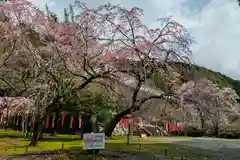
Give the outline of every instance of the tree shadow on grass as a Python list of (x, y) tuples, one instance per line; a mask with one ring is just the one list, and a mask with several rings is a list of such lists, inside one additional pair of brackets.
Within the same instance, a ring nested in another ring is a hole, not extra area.
[(71, 152), (67, 153), (67, 157), (72, 160), (80, 160), (78, 159), (90, 160), (94, 159), (95, 156), (97, 160), (98, 159), (105, 160), (106, 157), (107, 160), (111, 159), (112, 160), (118, 159), (120, 157), (119, 155), (111, 154), (101, 153), (101, 152), (96, 155), (90, 154), (85, 150), (84, 150), (80, 147), (73, 147), (69, 149), (70, 151)]
[[(136, 159), (141, 160), (152, 159), (152, 156), (151, 158), (147, 158), (141, 155), (140, 154), (139, 152), (135, 152), (135, 153), (128, 151), (118, 150), (117, 152), (112, 149), (107, 148), (103, 150), (100, 150), (100, 151), (97, 155), (90, 154), (85, 150), (84, 150), (80, 147), (71, 147), (70, 149), (69, 147), (70, 155), (68, 152), (68, 158), (73, 160), (77, 160), (82, 158), (83, 159), (87, 159), (92, 160), (94, 157), (95, 156), (98, 158), (96, 159), (107, 160), (111, 160), (122, 159), (129, 160)], [(138, 158), (141, 157), (140, 159)]]
[(70, 138), (66, 137), (67, 138), (63, 137), (65, 138), (61, 137), (45, 137), (40, 141), (43, 142), (47, 142), (45, 141), (50, 142), (67, 142), (78, 141), (82, 140), (79, 138), (74, 138), (68, 137)]
[[(130, 145), (115, 143), (107, 143), (106, 145), (106, 149), (101, 151), (98, 155), (99, 158), (104, 158), (108, 160), (119, 159), (131, 160), (135, 158), (139, 160), (154, 159), (162, 159), (166, 160), (175, 159), (181, 159), (182, 156), (184, 159), (199, 160), (204, 159), (213, 160), (217, 160), (214, 156), (204, 152), (204, 151), (186, 148), (180, 145), (172, 144), (158, 144), (160, 143), (152, 144), (141, 144), (143, 145), (135, 144), (130, 144)], [(74, 160), (81, 159), (91, 159), (94, 157), (91, 155), (87, 154), (87, 152), (83, 151), (81, 147), (72, 147), (68, 149), (70, 151), (66, 156), (70, 159)], [(141, 146), (141, 148), (138, 147)]]
[(0, 134), (0, 139), (8, 138), (12, 138), (16, 139), (21, 138), (25, 138), (25, 135), (19, 135), (15, 134), (17, 135), (4, 134)]
[[(81, 140), (81, 138), (71, 137), (71, 135), (68, 136), (70, 137), (65, 136), (67, 137), (62, 137), (54, 136), (44, 135), (42, 140), (39, 141), (47, 142), (45, 141), (54, 142), (66, 142), (77, 141)], [(2, 133), (1, 135), (0, 133), (0, 140), (7, 139), (20, 139), (31, 140), (31, 136), (26, 137), (26, 136), (22, 134), (21, 136), (20, 134), (18, 135), (19, 134), (13, 135), (14, 134), (9, 134), (5, 133), (7, 134)]]

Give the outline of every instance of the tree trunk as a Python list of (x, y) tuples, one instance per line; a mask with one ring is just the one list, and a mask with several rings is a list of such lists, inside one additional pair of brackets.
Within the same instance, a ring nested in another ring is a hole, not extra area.
[(129, 108), (125, 110), (114, 116), (115, 117), (111, 119), (110, 122), (107, 123), (104, 129), (105, 135), (109, 137), (111, 136), (113, 131), (114, 131), (114, 129), (118, 123), (121, 119), (121, 118), (130, 113), (132, 108)]
[(39, 116), (36, 116), (33, 128), (33, 135), (30, 143), (29, 146), (35, 146), (37, 142), (38, 134), (39, 133), (38, 130), (39, 130), (40, 118)]
[(39, 130), (42, 128), (40, 128), (42, 123), (44, 119), (44, 117), (41, 119), (39, 115), (37, 116), (36, 116), (33, 128), (33, 135), (30, 143), (29, 146), (36, 146), (39, 134)]
[(214, 133), (217, 138), (219, 134), (219, 127), (217, 123), (214, 127)]
[(83, 115), (83, 119), (82, 128), (83, 128), (81, 132), (81, 139), (83, 138), (83, 134), (86, 133), (96, 132), (95, 133), (99, 132), (99, 126), (98, 119), (94, 119), (93, 121), (93, 115), (89, 115), (91, 114), (84, 116)]
[(25, 116), (22, 116), (21, 128), (23, 133), (25, 133)]
[(38, 140), (42, 140), (43, 139), (43, 135), (45, 127), (42, 122), (41, 124), (40, 122), (39, 126), (39, 130), (40, 134), (39, 135)]
[(93, 126), (95, 130), (96, 133), (99, 133), (100, 131), (99, 126), (99, 122), (100, 122), (98, 117), (96, 117), (94, 124), (94, 126)]
[(203, 117), (200, 117), (201, 125), (201, 129), (205, 129), (204, 128), (205, 121)]
[[(93, 133), (91, 132), (97, 133), (99, 129), (97, 125), (98, 124), (97, 121), (99, 120), (95, 119), (92, 118), (94, 118), (92, 114), (89, 114), (85, 116), (84, 117), (83, 129), (81, 133), (81, 138), (83, 138), (83, 134), (86, 133)], [(96, 154), (100, 151), (97, 149), (93, 150), (88, 150), (86, 151), (90, 154), (91, 154), (95, 153)]]
[(92, 126), (91, 115), (86, 115), (82, 117), (83, 119), (82, 127), (81, 134), (81, 139), (83, 139), (83, 134), (86, 133), (90, 133), (93, 131), (92, 128), (93, 130)]
[(28, 136), (28, 117), (25, 117), (24, 122), (24, 128), (25, 138), (29, 137)]

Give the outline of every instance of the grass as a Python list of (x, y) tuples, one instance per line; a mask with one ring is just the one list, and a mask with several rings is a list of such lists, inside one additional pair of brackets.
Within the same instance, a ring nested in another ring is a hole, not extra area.
[(194, 148), (180, 144), (172, 143), (171, 138), (157, 137), (148, 137), (147, 139), (143, 140), (138, 139), (134, 139), (131, 145), (127, 145), (123, 143), (117, 143), (111, 142), (106, 145), (109, 148), (114, 148), (120, 150), (133, 150), (151, 152), (157, 154), (165, 155), (167, 151), (167, 155), (171, 157), (179, 157), (183, 156), (193, 160), (198, 159), (209, 158), (207, 159), (213, 158), (215, 154), (209, 151)]
[[(12, 155), (21, 154), (25, 153), (27, 148), (27, 152), (38, 151), (54, 150), (58, 150), (62, 148), (62, 144), (64, 144), (64, 149), (68, 149), (72, 152), (55, 155), (53, 158), (60, 159), (66, 159), (66, 155), (70, 159), (80, 159), (82, 155), (86, 159), (87, 159), (82, 150), (83, 141), (79, 139), (80, 135), (57, 135), (54, 137), (48, 135), (44, 135), (44, 140), (40, 142), (35, 147), (25, 147), (29, 144), (29, 140), (23, 138), (23, 133), (11, 130), (0, 130), (0, 156), (7, 156)], [(172, 143), (171, 139), (162, 137), (154, 138), (150, 137), (145, 139), (140, 139), (134, 136), (129, 146), (124, 143), (124, 137), (113, 137), (108, 139), (107, 140), (106, 145), (106, 149), (110, 149), (130, 151), (151, 152), (156, 154), (165, 155), (167, 149), (167, 155), (173, 157), (179, 157), (183, 156), (193, 160), (197, 160), (205, 158), (210, 159), (215, 155), (207, 151), (202, 150), (189, 147), (185, 146), (186, 145)]]
[(71, 147), (81, 147), (83, 143), (83, 141), (78, 138), (80, 136), (74, 135), (60, 135), (60, 134), (53, 137), (48, 135), (44, 135), (44, 140), (43, 140), (34, 147), (27, 147), (29, 143), (29, 139), (25, 139), (23, 134), (24, 133), (11, 130), (0, 130), (0, 155), (5, 155), (22, 154), (26, 152), (26, 147), (28, 152), (35, 151), (36, 151), (57, 150), (62, 148), (62, 144), (64, 144), (64, 149), (68, 149)]

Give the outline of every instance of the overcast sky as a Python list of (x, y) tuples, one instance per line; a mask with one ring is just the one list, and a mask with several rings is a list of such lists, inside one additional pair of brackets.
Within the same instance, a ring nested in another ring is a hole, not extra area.
[[(171, 16), (180, 23), (184, 25), (191, 32), (197, 43), (191, 47), (194, 53), (193, 57), (196, 64), (221, 72), (236, 79), (240, 79), (240, 7), (238, 7), (236, 0), (80, 0), (87, 2), (88, 5), (92, 7), (109, 2), (120, 4), (128, 8), (135, 6), (142, 8), (145, 12), (145, 15), (142, 19), (144, 23), (150, 27), (158, 27), (157, 18)], [(44, 10), (44, 5), (48, 4), (51, 11), (55, 12), (59, 15), (63, 15), (63, 8), (68, 6), (70, 3), (74, 3), (74, 0), (30, 0)]]

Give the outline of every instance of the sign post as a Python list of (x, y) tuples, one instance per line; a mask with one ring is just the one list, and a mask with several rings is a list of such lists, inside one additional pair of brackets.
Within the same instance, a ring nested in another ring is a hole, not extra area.
[(94, 158), (96, 158), (96, 154), (97, 154), (99, 150), (104, 149), (105, 149), (105, 133), (85, 133), (83, 136), (83, 142), (84, 140), (83, 148), (84, 150), (88, 150), (89, 152), (93, 154)]

